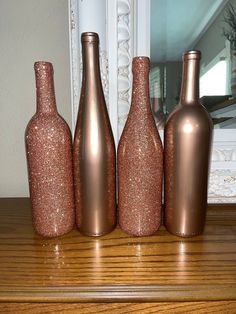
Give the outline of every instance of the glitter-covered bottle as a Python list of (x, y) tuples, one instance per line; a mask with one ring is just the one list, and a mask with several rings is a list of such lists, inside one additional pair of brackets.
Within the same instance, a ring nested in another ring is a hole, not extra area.
[(76, 222), (79, 229), (83, 234), (91, 236), (99, 236), (108, 233), (115, 227), (116, 219), (116, 157), (114, 140), (108, 114), (103, 92), (100, 74), (99, 59), (99, 38), (97, 33), (87, 32), (81, 35), (83, 63), (83, 77), (78, 116), (75, 133), (73, 153), (76, 206)]
[(163, 165), (163, 150), (161, 140), (152, 114), (149, 95), (149, 81), (150, 61), (148, 57), (135, 57), (132, 64), (133, 78), (133, 83), (131, 107), (129, 113), (119, 144), (118, 149), (118, 204), (119, 222), (120, 226), (126, 233), (137, 236), (144, 236), (153, 234), (159, 227), (161, 223), (162, 191)]
[(182, 83), (179, 103), (168, 117), (164, 134), (164, 149), (165, 167), (164, 172), (165, 180), (165, 206), (164, 217), (165, 225), (168, 231), (176, 235), (184, 237), (193, 236), (201, 234), (204, 228), (207, 205), (207, 196), (208, 176), (211, 146), (213, 123), (207, 111), (201, 104), (199, 100), (199, 75), (201, 52), (197, 50), (188, 51), (183, 54), (183, 70)]
[(74, 208), (73, 174), (72, 165), (72, 146), (71, 133), (67, 124), (57, 111), (54, 88), (53, 75), (53, 67), (51, 63), (40, 61), (34, 64), (36, 80), (37, 108), (36, 113), (29, 122), (25, 134), (26, 152), (27, 158), (30, 194), (32, 210), (33, 225), (37, 233), (45, 237), (54, 237), (62, 235), (68, 232), (73, 228), (75, 219)]

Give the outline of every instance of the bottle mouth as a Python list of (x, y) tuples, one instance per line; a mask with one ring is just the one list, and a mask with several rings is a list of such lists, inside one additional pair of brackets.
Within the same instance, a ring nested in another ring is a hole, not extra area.
[(142, 70), (140, 69), (145, 69), (149, 71), (150, 67), (150, 58), (146, 56), (136, 56), (135, 58), (134, 56), (132, 63), (132, 67), (133, 71), (137, 69)]
[(99, 35), (97, 33), (93, 32), (85, 32), (81, 34), (81, 42), (99, 42)]
[(34, 68), (36, 72), (41, 71), (53, 72), (53, 66), (51, 62), (43, 61), (36, 61), (34, 64)]
[(183, 60), (190, 60), (199, 59), (200, 61), (201, 57), (201, 51), (199, 50), (190, 50), (183, 53)]
[(149, 57), (145, 56), (137, 56), (133, 58), (133, 63), (136, 62), (143, 62), (150, 63), (150, 61)]

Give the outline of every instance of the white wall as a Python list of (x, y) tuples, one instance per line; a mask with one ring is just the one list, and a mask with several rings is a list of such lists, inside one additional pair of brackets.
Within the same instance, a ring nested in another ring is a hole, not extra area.
[(34, 62), (38, 60), (43, 60), (52, 62), (54, 66), (54, 73), (57, 103), (58, 110), (68, 123), (71, 124), (70, 83), (69, 60), (68, 10), (68, 4), (66, 0), (0, 0), (0, 41), (1, 45), (0, 54), (0, 165), (0, 197), (23, 196), (28, 196), (28, 184), (24, 142), (24, 131), (27, 124), (35, 111), (35, 86), (33, 66)]

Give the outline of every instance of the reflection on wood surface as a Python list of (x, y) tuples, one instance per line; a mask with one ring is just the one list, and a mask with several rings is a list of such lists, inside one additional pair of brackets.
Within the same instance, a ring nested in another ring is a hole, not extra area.
[(130, 237), (117, 228), (110, 234), (97, 239), (83, 236), (75, 229), (67, 235), (56, 239), (42, 239), (34, 233), (31, 224), (29, 199), (0, 199), (0, 300), (10, 302), (121, 302), (134, 302), (183, 301), (236, 300), (236, 210), (235, 205), (219, 205), (209, 206), (206, 229), (202, 236), (184, 239), (171, 235), (162, 227), (154, 236), (146, 237)]

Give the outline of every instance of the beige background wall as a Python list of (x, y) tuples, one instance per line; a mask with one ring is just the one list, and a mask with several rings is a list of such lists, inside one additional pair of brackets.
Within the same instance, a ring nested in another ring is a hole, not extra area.
[(71, 126), (70, 83), (69, 61), (68, 6), (67, 0), (0, 0), (0, 7), (0, 122), (0, 197), (21, 196), (28, 196), (28, 189), (27, 172), (25, 156), (24, 137), (24, 130), (29, 120), (35, 112), (35, 85), (33, 67), (34, 62), (38, 60), (43, 60), (52, 62), (54, 66), (54, 75), (58, 110)]

